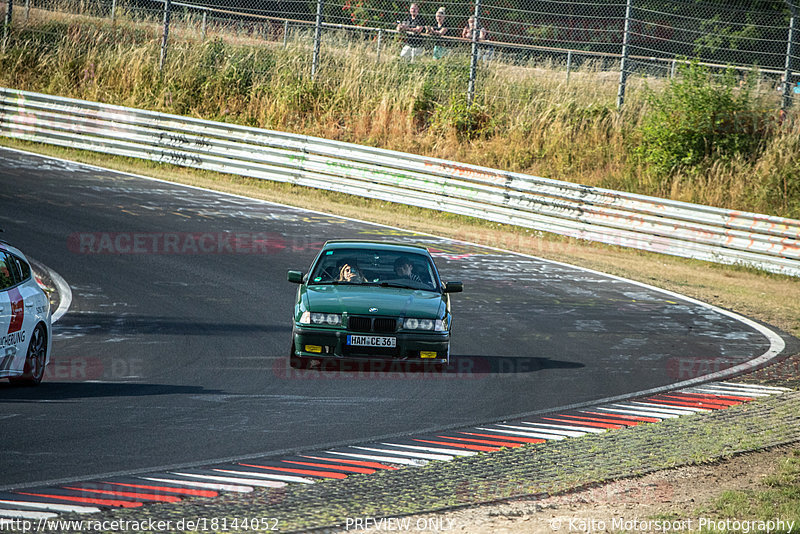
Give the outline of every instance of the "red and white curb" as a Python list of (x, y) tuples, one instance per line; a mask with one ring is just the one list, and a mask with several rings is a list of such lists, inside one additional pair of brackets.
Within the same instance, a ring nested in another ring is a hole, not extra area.
[(504, 447), (519, 447), (533, 443), (561, 440), (689, 415), (725, 409), (763, 397), (782, 394), (791, 390), (783, 388), (725, 382), (715, 382), (650, 396), (539, 416), (530, 420), (498, 423), (457, 430), (350, 446), (287, 457), (268, 457), (195, 469), (185, 469), (123, 477), (113, 477), (48, 487), (0, 492), (0, 518), (40, 520), (56, 517), (63, 513), (92, 513), (111, 508), (137, 508), (153, 502), (174, 503), (189, 498), (214, 498), (225, 492), (249, 493), (256, 488), (280, 488), (290, 484), (310, 484), (323, 479), (343, 479), (353, 475), (420, 466), (432, 461), (449, 461), (459, 457), (497, 451)]

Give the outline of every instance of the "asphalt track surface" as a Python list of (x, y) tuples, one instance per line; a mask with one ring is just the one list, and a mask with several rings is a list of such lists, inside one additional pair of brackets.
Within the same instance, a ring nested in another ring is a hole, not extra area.
[[(61, 275), (70, 285), (74, 299), (70, 310), (54, 325), (53, 356), (43, 384), (36, 389), (0, 385), (0, 488), (22, 487), (49, 481), (291, 450), (425, 431), (440, 427), (501, 420), (510, 414), (540, 411), (660, 386), (757, 357), (769, 348), (769, 340), (755, 329), (716, 310), (650, 288), (563, 265), (466, 244), (204, 190), (190, 188), (0, 149), (0, 224), (3, 238)], [(291, 371), (287, 365), (292, 307), (297, 287), (285, 281), (287, 268), (306, 270), (324, 240), (336, 238), (374, 239), (426, 244), (433, 252), (443, 280), (463, 280), (465, 292), (454, 295), (453, 366), (443, 377), (393, 367), (389, 372)]]

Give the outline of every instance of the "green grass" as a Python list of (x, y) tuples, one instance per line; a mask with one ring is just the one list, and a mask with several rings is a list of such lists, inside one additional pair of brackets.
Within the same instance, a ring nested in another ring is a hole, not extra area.
[(766, 476), (761, 483), (762, 489), (743, 491), (735, 490), (724, 491), (709, 507), (699, 511), (700, 515), (721, 519), (741, 519), (745, 518), (752, 521), (772, 521), (779, 519), (789, 523), (794, 522), (794, 527), (790, 532), (800, 532), (800, 449), (795, 449), (792, 454), (782, 459), (775, 474)]
[[(567, 78), (563, 71), (546, 64), (512, 65), (499, 60), (480, 66), (475, 104), (466, 105), (468, 63), (464, 55), (453, 54), (440, 61), (426, 60), (408, 63), (397, 58), (397, 43), (387, 38), (379, 60), (373, 43), (336, 32), (325, 33), (319, 76), (310, 81), (311, 44), (308, 32), (296, 31), (284, 49), (281, 41), (265, 41), (262, 35), (211, 27), (207, 40), (201, 41), (196, 19), (175, 18), (165, 69), (159, 73), (160, 32), (158, 23), (120, 16), (113, 25), (108, 19), (45, 12), (33, 9), (28, 23), (15, 23), (10, 44), (0, 58), (0, 84), (9, 87), (341, 140), (603, 187), (736, 209), (800, 218), (800, 135), (793, 112), (780, 124), (777, 120), (778, 99), (774, 91), (749, 85), (732, 87), (699, 74), (704, 90), (682, 93), (689, 106), (674, 105), (675, 100), (657, 95), (681, 94), (669, 82), (631, 77), (624, 111), (618, 112), (615, 102), (618, 75), (588, 64)], [(691, 132), (691, 144), (672, 139), (674, 148), (692, 153), (665, 161), (678, 162), (666, 166), (646, 148), (661, 143), (649, 118), (660, 111), (664, 117), (689, 114), (681, 123), (707, 130)], [(696, 121), (691, 113), (704, 111), (696, 94), (711, 95), (724, 89), (729, 107), (714, 108), (716, 121)], [(696, 150), (706, 141), (719, 144), (718, 149)], [(732, 127), (741, 135), (719, 136), (720, 130)]]

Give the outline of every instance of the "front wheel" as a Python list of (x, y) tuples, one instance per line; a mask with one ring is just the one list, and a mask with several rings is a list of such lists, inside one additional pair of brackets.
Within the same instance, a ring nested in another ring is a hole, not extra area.
[(10, 381), (15, 384), (29, 386), (36, 386), (40, 384), (43, 378), (45, 370), (47, 351), (47, 336), (43, 325), (39, 323), (34, 330), (28, 346), (24, 368), (22, 376), (11, 378)]

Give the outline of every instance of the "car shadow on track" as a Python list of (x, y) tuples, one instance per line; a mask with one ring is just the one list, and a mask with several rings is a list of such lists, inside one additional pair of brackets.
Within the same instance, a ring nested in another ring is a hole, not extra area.
[(210, 390), (197, 386), (184, 386), (164, 384), (149, 384), (118, 382), (49, 382), (45, 380), (39, 387), (19, 387), (6, 383), (0, 383), (0, 403), (18, 403), (41, 402), (56, 403), (63, 401), (91, 398), (110, 397), (139, 397), (163, 395), (182, 395), (219, 394), (224, 392), (217, 390)]
[(529, 373), (549, 369), (576, 369), (586, 367), (583, 363), (559, 360), (543, 357), (536, 357), (520, 356), (516, 357), (502, 356), (460, 355), (453, 355), (447, 372), (458, 373), (489, 374), (514, 374)]
[(540, 357), (508, 357), (469, 355), (453, 355), (449, 364), (444, 370), (417, 362), (387, 360), (383, 361), (364, 361), (352, 360), (311, 362), (307, 368), (302, 370), (288, 369), (288, 363), (281, 360), (276, 362), (285, 377), (318, 373), (343, 374), (349, 376), (390, 375), (394, 374), (440, 376), (449, 378), (454, 377), (482, 376), (496, 374), (518, 374), (531, 373), (548, 369), (576, 369), (585, 367), (584, 363), (556, 360)]
[(255, 323), (191, 320), (170, 317), (126, 314), (121, 315), (92, 313), (90, 314), (67, 314), (57, 323), (53, 325), (53, 336), (71, 337), (77, 334), (94, 334), (110, 336), (173, 335), (181, 335), (226, 336), (246, 334), (289, 333), (292, 326)]

